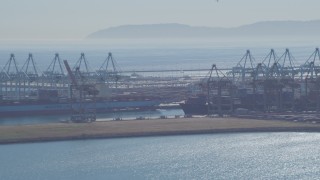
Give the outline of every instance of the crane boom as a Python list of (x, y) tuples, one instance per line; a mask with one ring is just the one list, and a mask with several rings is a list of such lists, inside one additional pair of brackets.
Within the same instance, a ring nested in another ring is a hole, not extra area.
[(74, 75), (69, 65), (67, 60), (65, 60), (63, 61), (69, 76), (72, 82), (72, 84), (76, 86), (77, 88), (78, 86), (78, 84)]

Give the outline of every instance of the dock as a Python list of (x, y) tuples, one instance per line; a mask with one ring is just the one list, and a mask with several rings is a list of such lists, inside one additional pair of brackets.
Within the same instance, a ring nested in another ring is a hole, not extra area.
[[(181, 70), (177, 69), (154, 70), (120, 71), (111, 52), (98, 69), (92, 70), (83, 52), (73, 68), (70, 67), (67, 74), (61, 63), (59, 54), (55, 54), (54, 58), (47, 69), (40, 74), (33, 59), (33, 55), (30, 53), (22, 68), (18, 68), (14, 54), (11, 54), (9, 59), (0, 73), (0, 104), (28, 104), (36, 102), (60, 103), (69, 102), (71, 111), (80, 112), (93, 108), (85, 107), (87, 102), (92, 102), (94, 108), (97, 101), (110, 102), (127, 102), (152, 101), (162, 105), (175, 103), (177, 105), (182, 102), (187, 101), (190, 96), (205, 95), (206, 115), (232, 115), (239, 109), (246, 109), (250, 114), (273, 113), (283, 113), (304, 114), (312, 112), (318, 114), (320, 110), (320, 51), (317, 47), (303, 64), (297, 64), (294, 57), (288, 48), (279, 57), (272, 48), (265, 58), (257, 61), (249, 49), (235, 66), (225, 69), (214, 63), (210, 69)], [(119, 107), (122, 111), (133, 107), (123, 105), (127, 107)], [(107, 108), (102, 107), (100, 111), (106, 111)], [(145, 108), (141, 106), (135, 109)], [(154, 104), (150, 109), (154, 109)]]

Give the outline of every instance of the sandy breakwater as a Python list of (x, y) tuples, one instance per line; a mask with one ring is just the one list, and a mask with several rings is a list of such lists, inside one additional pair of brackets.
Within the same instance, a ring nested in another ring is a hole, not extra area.
[(199, 134), (222, 133), (257, 132), (320, 132), (320, 124), (316, 124), (297, 122), (274, 120), (260, 120), (236, 118), (228, 117), (230, 118), (188, 118), (166, 119), (117, 121), (97, 122), (85, 124), (79, 123), (58, 123), (52, 124), (30, 125), (8, 126), (0, 126), (0, 144), (21, 143), (38, 142), (85, 139), (108, 138), (130, 137), (151, 136), (176, 135)]

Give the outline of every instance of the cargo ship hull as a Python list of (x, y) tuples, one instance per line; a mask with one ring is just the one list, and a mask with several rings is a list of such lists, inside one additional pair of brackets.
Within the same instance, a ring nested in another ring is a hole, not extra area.
[(208, 106), (205, 104), (180, 104), (180, 106), (184, 112), (185, 114), (186, 115), (207, 115), (208, 113)]
[(198, 94), (200, 95), (190, 97), (190, 98), (183, 103), (180, 104), (180, 106), (186, 115), (206, 115), (208, 114), (208, 110), (207, 97), (203, 94)]
[[(0, 117), (20, 116), (35, 115), (43, 115), (62, 114), (66, 114), (71, 113), (73, 109), (80, 107), (80, 104), (75, 103), (71, 104), (72, 103), (39, 103), (25, 104), (27, 103), (22, 104), (18, 103), (2, 104), (0, 106)], [(92, 103), (94, 102), (89, 102), (82, 104), (88, 109), (94, 109), (98, 113), (110, 112), (118, 110), (139, 109), (152, 109), (158, 106), (161, 103), (158, 101), (149, 100), (151, 101), (108, 101), (98, 102)]]

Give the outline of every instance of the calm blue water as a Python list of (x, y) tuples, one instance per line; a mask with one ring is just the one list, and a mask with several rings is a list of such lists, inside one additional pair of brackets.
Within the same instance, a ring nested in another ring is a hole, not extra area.
[(320, 178), (320, 156), (319, 151), (320, 133), (246, 133), (241, 134), (196, 135), (188, 136), (151, 137), (143, 138), (131, 138), (96, 140), (73, 141), (7, 145), (0, 145), (0, 179), (12, 180), (25, 179), (39, 180), (74, 179), (80, 180), (89, 179), (220, 179), (316, 179)]

